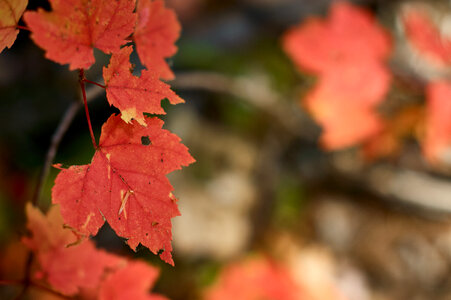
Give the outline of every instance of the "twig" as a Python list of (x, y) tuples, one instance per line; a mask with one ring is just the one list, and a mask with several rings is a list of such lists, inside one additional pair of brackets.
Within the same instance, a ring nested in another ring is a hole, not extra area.
[(287, 131), (292, 135), (313, 142), (316, 138), (315, 132), (301, 129), (303, 128), (312, 127), (312, 123), (310, 119), (298, 106), (298, 101), (285, 101), (284, 97), (271, 88), (270, 82), (266, 77), (257, 75), (258, 76), (241, 77), (235, 78), (212, 72), (189, 72), (185, 73), (176, 73), (176, 79), (170, 83), (174, 88), (187, 89), (196, 89), (205, 90), (217, 93), (222, 93), (231, 95), (246, 102), (259, 109), (271, 117)]
[[(48, 287), (38, 283), (30, 281), (28, 284), (31, 287), (37, 288), (47, 292), (53, 295), (60, 297), (64, 299), (73, 299), (72, 297), (68, 296), (65, 295)], [(0, 285), (25, 285), (25, 282), (22, 280), (0, 280)], [(20, 294), (15, 298), (17, 298), (24, 297), (22, 296), (24, 295)]]
[(79, 83), (81, 88), (83, 99), (84, 107), (90, 134), (92, 142), (94, 149), (97, 149), (97, 145), (93, 131), (88, 108), (86, 92), (85, 87), (85, 82), (86, 78), (84, 76), (84, 69), (80, 69), (79, 72)]
[(106, 89), (106, 86), (101, 84), (94, 81), (89, 80), (85, 78), (82, 80), (87, 83), (93, 84), (104, 89)]
[(33, 252), (30, 251), (28, 255), (27, 260), (25, 264), (24, 273), (24, 278), (22, 281), (23, 287), (21, 291), (15, 298), (17, 300), (22, 299), (26, 293), (29, 286), (30, 286), (31, 282), (30, 278), (31, 268), (34, 256)]
[[(40, 173), (37, 185), (35, 189), (31, 203), (35, 205), (39, 204), (41, 194), (52, 164), (58, 148), (61, 141), (63, 137), (67, 131), (78, 111), (82, 105), (82, 101), (76, 101), (74, 100), (68, 108), (65, 113), (52, 137), (50, 145), (48, 149), (44, 163)], [(94, 87), (86, 91), (87, 102), (89, 102), (96, 98), (96, 97), (104, 90), (96, 87)]]
[(74, 118), (78, 110), (81, 106), (81, 103), (75, 100), (68, 108), (65, 113), (52, 137), (49, 149), (48, 149), (43, 167), (42, 168), (39, 176), (39, 180), (37, 185), (31, 203), (36, 206), (39, 202), (41, 193), (49, 172), (51, 166), (62, 138), (68, 129)]

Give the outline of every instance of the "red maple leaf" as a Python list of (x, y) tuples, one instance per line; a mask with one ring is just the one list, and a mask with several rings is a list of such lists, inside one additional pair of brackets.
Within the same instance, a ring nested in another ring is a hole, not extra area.
[(2, 52), (6, 47), (11, 48), (19, 32), (17, 28), (18, 22), (25, 10), (28, 3), (28, 0), (1, 0), (0, 3), (0, 52)]
[(383, 62), (389, 54), (391, 46), (389, 35), (377, 24), (370, 13), (345, 2), (338, 2), (332, 5), (329, 18), (325, 20), (314, 18), (287, 32), (283, 41), (285, 50), (299, 68), (315, 73), (320, 77), (316, 87), (307, 96), (304, 103), (315, 119), (322, 125), (324, 130), (321, 140), (323, 146), (330, 150), (349, 146), (362, 141), (378, 132), (381, 128), (381, 122), (374, 109), (382, 101), (390, 86), (390, 74)]
[(241, 300), (256, 300), (263, 299), (292, 300), (307, 299), (299, 285), (297, 285), (287, 270), (273, 262), (262, 258), (245, 261), (227, 266), (222, 272), (216, 284), (207, 291), (205, 299), (210, 300), (226, 300), (230, 299)]
[(164, 59), (172, 56), (176, 53), (177, 48), (174, 44), (179, 37), (181, 28), (175, 13), (172, 9), (168, 9), (164, 7), (164, 2), (160, 0), (153, 1), (151, 0), (139, 0), (137, 7), (138, 21), (133, 38), (136, 44), (138, 53), (141, 61), (148, 69), (153, 71), (165, 79), (173, 79), (175, 76)]
[(157, 278), (159, 273), (157, 269), (143, 262), (137, 261), (130, 261), (127, 266), (119, 270), (107, 277), (101, 286), (98, 299), (103, 300), (126, 300), (130, 299), (139, 300), (167, 300), (167, 298), (159, 295), (147, 293), (152, 286)]
[(157, 118), (145, 118), (145, 127), (134, 122), (127, 124), (122, 121), (120, 116), (112, 116), (103, 126), (98, 148), (90, 165), (74, 166), (62, 170), (56, 179), (52, 193), (53, 203), (61, 203), (61, 212), (66, 223), (82, 233), (95, 235), (106, 220), (119, 236), (125, 237), (130, 247), (134, 249), (140, 243), (155, 253), (162, 249), (161, 258), (168, 263), (173, 264), (171, 253), (172, 247), (171, 219), (179, 214), (175, 198), (172, 194), (173, 189), (165, 175), (175, 170), (194, 162), (187, 149), (176, 135), (162, 129), (163, 121)]
[(299, 26), (288, 31), (283, 38), (283, 47), (286, 52), (299, 68), (316, 73), (320, 73), (324, 71), (333, 70), (341, 73), (341, 68), (347, 63), (355, 64), (357, 61), (361, 62), (384, 59), (389, 55), (391, 48), (391, 43), (389, 35), (383, 28), (377, 25), (372, 15), (367, 11), (345, 2), (336, 2), (331, 7), (330, 15), (328, 19), (324, 20), (317, 18), (310, 18)]
[(446, 81), (436, 81), (428, 84), (426, 92), (427, 92), (426, 121), (426, 136), (423, 144), (425, 156), (430, 162), (435, 163), (444, 162), (449, 164), (451, 160), (451, 83)]
[(103, 75), (106, 87), (107, 98), (110, 104), (121, 110), (122, 118), (125, 122), (129, 123), (133, 118), (142, 125), (145, 125), (145, 119), (142, 113), (165, 114), (160, 101), (166, 98), (173, 104), (185, 102), (171, 90), (169, 85), (159, 80), (158, 74), (150, 70), (143, 70), (140, 77), (135, 76), (130, 72), (131, 66), (129, 60), (129, 56), (133, 50), (131, 46), (122, 48), (118, 53), (112, 55), (110, 63), (108, 67), (103, 69)]
[(97, 48), (106, 53), (113, 53), (118, 51), (121, 45), (126, 43), (126, 38), (133, 33), (136, 21), (135, 6), (135, 0), (119, 0), (115, 1), (103, 0), (50, 0), (53, 11), (49, 12), (40, 9), (36, 12), (26, 12), (24, 18), (31, 31), (33, 40), (46, 51), (46, 58), (62, 64), (68, 64), (71, 70), (82, 68), (87, 69), (94, 63), (93, 48)]
[(58, 206), (53, 206), (45, 217), (37, 208), (28, 204), (26, 208), (28, 220), (27, 227), (33, 236), (24, 238), (23, 241), (35, 254), (39, 263), (39, 270), (36, 277), (44, 277), (51, 286), (55, 289), (66, 295), (74, 295), (80, 292), (81, 289), (91, 289), (97, 287), (102, 279), (106, 268), (112, 268), (118, 265), (123, 259), (109, 254), (104, 251), (97, 249), (91, 241), (87, 240), (75, 246), (66, 246), (77, 241), (77, 238), (70, 229), (63, 229), (63, 222)]
[(439, 66), (448, 65), (451, 63), (451, 38), (440, 32), (438, 27), (432, 20), (428, 13), (428, 9), (419, 5), (407, 6), (402, 15), (402, 20), (406, 37), (415, 50), (430, 62)]

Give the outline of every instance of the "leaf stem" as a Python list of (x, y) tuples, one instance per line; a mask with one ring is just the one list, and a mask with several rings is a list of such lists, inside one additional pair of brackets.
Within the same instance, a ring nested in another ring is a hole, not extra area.
[(86, 95), (85, 84), (84, 69), (80, 69), (79, 72), (79, 82), (82, 92), (83, 99), (85, 110), (87, 120), (91, 137), (94, 148), (95, 149), (99, 148), (98, 147), (96, 143), (95, 137), (93, 131), (90, 118), (89, 111), (87, 103), (87, 99)]
[(17, 25), (16, 28), (19, 29), (26, 30), (27, 31), (31, 31), (28, 27), (19, 25)]
[(106, 89), (106, 86), (103, 85), (93, 81), (89, 80), (85, 78), (84, 77), (83, 81), (89, 83), (96, 85), (104, 89)]
[(28, 254), (24, 269), (24, 279), (20, 282), (22, 282), (23, 287), (21, 291), (15, 298), (16, 299), (22, 299), (25, 294), (26, 294), (27, 290), (31, 284), (30, 276), (32, 264), (33, 262), (34, 256), (33, 252), (30, 251)]

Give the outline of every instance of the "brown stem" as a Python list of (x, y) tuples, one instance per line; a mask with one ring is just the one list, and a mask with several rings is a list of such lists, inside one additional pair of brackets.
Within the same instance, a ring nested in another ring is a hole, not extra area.
[(106, 89), (106, 86), (103, 85), (93, 81), (89, 80), (85, 78), (84, 77), (83, 81), (89, 83), (96, 85), (104, 89)]
[(98, 148), (96, 142), (91, 123), (87, 101), (85, 86), (85, 82), (84, 71), (85, 70), (81, 69), (79, 71), (79, 81), (82, 92), (84, 106), (87, 120), (92, 141), (95, 150), (96, 149)]
[(47, 178), (49, 171), (54, 159), (56, 152), (63, 137), (73, 120), (80, 106), (80, 102), (74, 101), (68, 108), (65, 113), (52, 137), (50, 146), (47, 152), (44, 164), (41, 170), (39, 177), (38, 183), (35, 189), (33, 197), (31, 201), (33, 205), (37, 205), (39, 203), (41, 192)]
[(24, 279), (21, 281), (23, 285), (23, 287), (21, 291), (15, 298), (15, 300), (19, 300), (23, 298), (25, 295), (28, 289), (31, 284), (30, 276), (32, 264), (34, 256), (33, 252), (29, 251), (28, 255), (24, 270)]

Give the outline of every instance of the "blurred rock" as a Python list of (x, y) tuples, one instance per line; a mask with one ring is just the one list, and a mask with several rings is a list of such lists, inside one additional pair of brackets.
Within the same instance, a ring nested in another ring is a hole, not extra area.
[(173, 224), (174, 246), (177, 254), (193, 257), (207, 257), (223, 260), (242, 253), (248, 245), (252, 231), (249, 215), (252, 207), (256, 200), (256, 188), (251, 176), (255, 163), (257, 150), (253, 144), (234, 134), (211, 125), (203, 123), (194, 113), (186, 109), (179, 114), (175, 111), (169, 124), (171, 129), (182, 137), (185, 144), (189, 146), (191, 153), (196, 157), (196, 153), (203, 153), (201, 157), (191, 170), (198, 173), (213, 167), (214, 173), (207, 172), (197, 179), (188, 172), (176, 173), (170, 176), (178, 195), (183, 195), (178, 203), (182, 216), (174, 219)]

